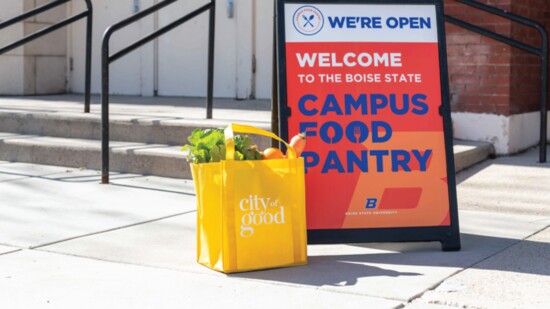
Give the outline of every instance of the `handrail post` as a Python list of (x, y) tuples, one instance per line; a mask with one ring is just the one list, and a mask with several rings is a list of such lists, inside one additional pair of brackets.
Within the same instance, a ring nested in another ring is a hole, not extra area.
[(86, 44), (85, 67), (85, 103), (84, 112), (89, 114), (90, 110), (91, 90), (91, 68), (92, 46), (92, 42), (93, 20), (93, 8), (90, 0), (85, 0), (87, 7), (88, 12), (86, 24)]
[(214, 55), (215, 47), (214, 49), (215, 39), (215, 19), (216, 1), (212, 0), (209, 13), (209, 26), (208, 49), (208, 60), (207, 87), (206, 110), (206, 119), (212, 119), (213, 115), (213, 90), (214, 68)]
[(121, 21), (110, 26), (105, 32), (102, 39), (101, 56), (101, 147), (102, 172), (101, 184), (109, 184), (109, 81), (109, 65), (113, 62), (146, 43), (184, 23), (210, 9), (209, 31), (208, 78), (207, 110), (208, 118), (212, 118), (213, 77), (214, 57), (215, 4), (215, 0), (212, 0), (208, 3), (182, 17), (144, 37), (136, 42), (111, 55), (109, 53), (109, 42), (113, 33), (163, 8), (178, 0), (164, 0)]
[(112, 33), (112, 28), (108, 28), (105, 32), (103, 38), (101, 53), (102, 82), (101, 95), (101, 149), (102, 167), (101, 184), (109, 184), (109, 61), (110, 63), (109, 54), (109, 40)]
[(547, 92), (548, 88), (548, 35), (545, 29), (539, 29), (541, 34), (542, 52), (541, 59), (542, 63), (541, 72), (541, 99), (540, 132), (539, 159), (540, 163), (547, 163), (547, 141), (548, 107), (547, 99), (549, 94)]

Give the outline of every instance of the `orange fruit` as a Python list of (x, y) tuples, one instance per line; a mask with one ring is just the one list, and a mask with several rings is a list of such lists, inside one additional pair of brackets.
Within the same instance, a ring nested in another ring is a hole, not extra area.
[(268, 159), (266, 160), (273, 159), (283, 159), (284, 157), (284, 155), (280, 149), (271, 147), (273, 148), (268, 148), (263, 151), (263, 159)]

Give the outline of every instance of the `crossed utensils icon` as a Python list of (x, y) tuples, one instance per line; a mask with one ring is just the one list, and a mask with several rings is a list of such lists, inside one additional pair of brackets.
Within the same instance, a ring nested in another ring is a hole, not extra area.
[(316, 27), (311, 23), (312, 19), (313, 21), (314, 15), (310, 15), (309, 18), (304, 15), (301, 16), (306, 20), (306, 22), (303, 27), (305, 28), (308, 24), (309, 25), (313, 28)]

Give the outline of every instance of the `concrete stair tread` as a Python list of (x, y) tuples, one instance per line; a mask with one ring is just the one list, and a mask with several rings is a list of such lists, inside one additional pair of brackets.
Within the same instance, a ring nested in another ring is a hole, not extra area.
[(492, 144), (487, 142), (482, 142), (461, 140), (455, 139), (453, 142), (453, 148), (455, 167), (455, 172), (458, 172), (476, 164), (494, 155), (495, 152)]
[[(110, 136), (112, 140), (122, 140), (132, 142), (155, 144), (181, 145), (185, 143), (186, 139), (194, 128), (224, 127), (234, 120), (228, 119), (186, 119), (179, 116), (167, 117), (157, 117), (149, 115), (122, 115), (118, 114), (110, 116)], [(56, 113), (30, 112), (25, 110), (5, 111), (0, 108), (0, 132), (11, 132), (25, 134), (87, 139), (101, 139), (101, 119), (99, 114), (89, 114), (64, 112)], [(238, 120), (239, 123), (248, 124), (268, 130), (270, 129), (270, 122), (257, 120), (252, 116), (249, 120)]]
[[(152, 115), (142, 116), (118, 114), (112, 114), (109, 118), (110, 123), (125, 123), (151, 125), (186, 126), (198, 126), (223, 127), (231, 122), (235, 122), (236, 119), (224, 118), (213, 119), (195, 118), (191, 117), (185, 118), (178, 116), (169, 117), (165, 115)], [(23, 110), (12, 110), (0, 108), (0, 114), (3, 117), (27, 118), (51, 120), (69, 120), (77, 122), (84, 121), (101, 122), (101, 115), (93, 113), (51, 112), (39, 112)], [(269, 121), (239, 119), (238, 122), (268, 129), (271, 126)], [(262, 117), (260, 117), (250, 119), (257, 119)]]
[[(101, 141), (97, 140), (28, 135), (0, 132), (0, 161), (23, 162), (51, 165), (101, 170)], [(110, 141), (110, 171), (114, 172), (149, 175), (190, 179), (191, 175), (185, 152), (181, 151), (181, 146), (171, 146), (159, 144), (151, 144), (130, 142)]]
[[(7, 150), (0, 154), (0, 160), (29, 162), (76, 167), (84, 167), (94, 169), (100, 169), (101, 141), (97, 140), (42, 136), (0, 132), (0, 146)], [(186, 159), (186, 152), (181, 151), (181, 146), (172, 146), (161, 144), (152, 144), (117, 141), (110, 141), (111, 170), (119, 172), (127, 172), (141, 174), (151, 174), (162, 176), (180, 178), (190, 178), (189, 168)], [(453, 147), (455, 162), (455, 171), (458, 172), (484, 160), (494, 152), (491, 144), (487, 143), (456, 140)], [(27, 154), (20, 154), (27, 148)]]
[[(119, 117), (144, 119), (149, 118), (198, 120), (215, 123), (219, 121), (223, 122), (232, 121), (248, 121), (269, 123), (271, 119), (270, 100), (240, 100), (215, 98), (214, 103), (213, 120), (205, 120), (205, 98), (175, 97), (150, 97), (128, 96), (111, 96), (109, 107), (110, 120)], [(87, 114), (83, 113), (82, 95), (52, 95), (50, 96), (16, 97), (0, 97), (0, 112), (20, 112), (32, 114), (47, 114), (51, 115), (62, 114), (71, 114), (82, 117), (99, 117), (101, 113), (100, 96), (92, 96), (91, 112)]]
[[(193, 129), (198, 128), (224, 127), (231, 122), (243, 123), (270, 130), (271, 124), (271, 113), (269, 100), (252, 100), (240, 101), (228, 99), (215, 99), (214, 119), (205, 119), (204, 98), (184, 98), (112, 96), (110, 107), (110, 170), (116, 172), (153, 175), (180, 178), (190, 178), (189, 166), (186, 161), (186, 153), (180, 150)], [(78, 95), (60, 95), (58, 96), (26, 97), (0, 97), (0, 133), (0, 160), (15, 161), (72, 167), (85, 167), (91, 169), (101, 169), (101, 111), (97, 96), (92, 98), (91, 113), (83, 113), (82, 97)], [(487, 143), (454, 140), (454, 152), (455, 168), (457, 172), (484, 160), (493, 153), (493, 146)], [(261, 150), (270, 146), (271, 139), (255, 136), (254, 141)]]
[[(40, 146), (47, 147), (70, 147), (86, 149), (100, 150), (101, 145), (101, 141), (95, 140), (68, 138), (55, 137), (31, 135), (25, 135), (0, 132), (0, 142), (5, 143)], [(160, 144), (150, 144), (130, 142), (110, 141), (110, 152), (117, 153), (153, 154), (158, 155), (172, 156), (186, 158), (185, 152), (181, 151), (181, 146), (172, 146)]]

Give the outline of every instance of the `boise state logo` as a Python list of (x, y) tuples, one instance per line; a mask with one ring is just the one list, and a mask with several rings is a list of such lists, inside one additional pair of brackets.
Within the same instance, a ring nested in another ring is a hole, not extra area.
[(296, 30), (301, 34), (309, 36), (317, 34), (323, 27), (324, 23), (324, 19), (322, 14), (320, 10), (313, 6), (307, 5), (308, 6), (303, 6), (297, 9), (293, 17), (293, 24)]

